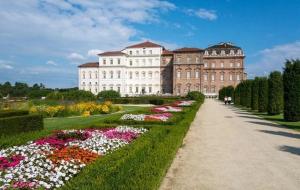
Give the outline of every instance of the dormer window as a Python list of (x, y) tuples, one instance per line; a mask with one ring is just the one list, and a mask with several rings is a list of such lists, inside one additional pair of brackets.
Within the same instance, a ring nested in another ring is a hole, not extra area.
[(103, 59), (103, 65), (107, 64), (106, 63), (106, 59)]
[(216, 50), (213, 50), (212, 53), (212, 55), (217, 55)]
[(238, 55), (241, 55), (242, 53), (243, 52), (239, 49), (237, 52)]
[(208, 51), (206, 50), (204, 54), (205, 55), (209, 55)]
[(234, 55), (234, 50), (230, 50), (230, 55)]
[(225, 50), (221, 50), (221, 55), (225, 55)]

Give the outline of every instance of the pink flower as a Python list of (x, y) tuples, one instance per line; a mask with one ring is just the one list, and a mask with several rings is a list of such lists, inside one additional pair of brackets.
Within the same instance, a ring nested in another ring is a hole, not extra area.
[(117, 131), (114, 129), (107, 131), (103, 133), (107, 138), (111, 139), (115, 139), (115, 138), (123, 140), (127, 142), (129, 142), (133, 140), (138, 137), (138, 134), (135, 133), (130, 131), (125, 132), (121, 132)]
[(17, 166), (25, 157), (20, 155), (14, 155), (10, 157), (0, 157), (0, 169), (2, 170), (8, 168)]

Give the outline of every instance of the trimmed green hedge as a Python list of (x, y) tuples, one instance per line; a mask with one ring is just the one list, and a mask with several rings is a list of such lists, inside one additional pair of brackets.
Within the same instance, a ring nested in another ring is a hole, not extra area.
[(0, 111), (0, 118), (2, 118), (16, 116), (28, 115), (29, 113), (29, 111), (27, 110), (6, 110), (4, 111)]
[(180, 99), (180, 97), (167, 97), (149, 96), (142, 96), (140, 97), (132, 97), (114, 98), (107, 98), (106, 100), (112, 101), (115, 104), (150, 104), (159, 105), (171, 103), (175, 101)]
[(0, 118), (0, 134), (3, 135), (11, 135), (23, 132), (33, 131), (35, 130), (39, 130), (43, 129), (43, 117), (40, 115), (25, 115), (21, 116), (14, 116), (12, 117)]

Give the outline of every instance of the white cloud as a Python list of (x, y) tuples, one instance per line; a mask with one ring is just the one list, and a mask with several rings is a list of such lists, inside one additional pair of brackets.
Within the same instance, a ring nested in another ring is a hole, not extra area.
[(102, 50), (96, 49), (92, 49), (88, 51), (87, 54), (88, 57), (94, 57), (103, 52)]
[(0, 60), (0, 69), (7, 69), (10, 70), (15, 68), (11, 65), (12, 63), (13, 62), (2, 60)]
[(189, 8), (186, 12), (190, 15), (196, 16), (202, 19), (208, 20), (212, 21), (217, 19), (218, 17), (215, 10), (210, 10), (202, 8), (196, 10), (190, 9)]
[(271, 71), (277, 70), (282, 71), (286, 59), (295, 59), (300, 58), (300, 41), (296, 41), (296, 42), (285, 44), (274, 46), (275, 47), (265, 49), (259, 52), (256, 56), (258, 56), (258, 61), (252, 64), (248, 64), (247, 67), (247, 72), (251, 75), (265, 75), (269, 73)]
[(55, 66), (59, 65), (57, 63), (51, 60), (50, 60), (46, 62), (47, 65), (51, 65)]
[(71, 61), (73, 62), (71, 63), (77, 64), (85, 60), (86, 58), (82, 55), (78, 53), (72, 53), (66, 57)]

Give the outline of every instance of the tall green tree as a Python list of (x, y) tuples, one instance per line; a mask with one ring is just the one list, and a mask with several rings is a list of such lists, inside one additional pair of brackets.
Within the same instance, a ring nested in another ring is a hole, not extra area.
[(260, 78), (256, 77), (255, 78), (253, 81), (252, 85), (252, 89), (251, 93), (252, 91), (251, 102), (251, 109), (254, 110), (258, 110), (258, 102), (259, 86), (259, 79)]
[(240, 97), (240, 93), (241, 83), (239, 83), (234, 90), (234, 104), (237, 105), (241, 105)]
[(271, 115), (275, 115), (280, 114), (283, 109), (283, 84), (281, 72), (277, 71), (275, 71), (270, 73), (268, 81), (268, 86), (269, 90), (268, 97), (268, 114)]
[(268, 79), (265, 77), (261, 77), (263, 78), (260, 78), (259, 82), (259, 86), (258, 103), (258, 111), (261, 112), (267, 112), (268, 104)]
[(251, 107), (251, 103), (252, 97), (251, 99), (252, 93), (252, 82), (254, 81), (250, 80), (246, 80), (245, 83), (245, 106), (249, 108)]
[(286, 60), (283, 76), (284, 96), (284, 119), (287, 121), (300, 121), (300, 60), (299, 59), (295, 60)]

